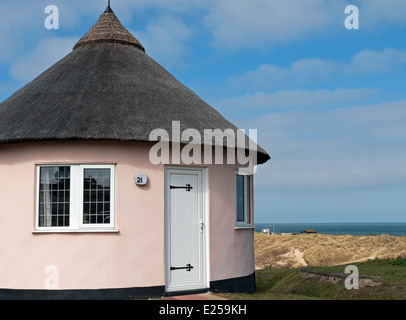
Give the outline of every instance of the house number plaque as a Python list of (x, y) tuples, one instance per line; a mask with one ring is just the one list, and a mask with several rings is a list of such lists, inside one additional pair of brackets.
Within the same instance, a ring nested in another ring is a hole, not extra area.
[(135, 183), (138, 185), (142, 186), (146, 185), (148, 181), (147, 176), (147, 175), (143, 173), (138, 173), (140, 174), (136, 174), (135, 179)]

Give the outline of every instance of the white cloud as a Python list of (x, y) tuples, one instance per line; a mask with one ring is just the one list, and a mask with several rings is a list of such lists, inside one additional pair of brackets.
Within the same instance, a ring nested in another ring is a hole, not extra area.
[(267, 115), (246, 121), (245, 125), (258, 129), (258, 140), (260, 145), (271, 154), (272, 160), (256, 179), (259, 189), (271, 189), (346, 188), (372, 186), (406, 182), (406, 129), (404, 125), (406, 121), (406, 101), (397, 102), (325, 111), (298, 111)]
[[(26, 54), (26, 50), (32, 50), (33, 46), (36, 46), (41, 39), (45, 37), (52, 37), (56, 34), (60, 35), (62, 33), (68, 32), (79, 25), (83, 24), (83, 16), (88, 15), (90, 11), (94, 14), (96, 19), (101, 12), (95, 12), (94, 5), (98, 0), (80, 1), (73, 0), (68, 3), (62, 0), (55, 0), (50, 3), (45, 3), (41, 1), (15, 0), (13, 1), (4, 1), (1, 3), (0, 18), (0, 41), (1, 45), (0, 56), (0, 61), (12, 62)], [(50, 4), (56, 5), (59, 10), (59, 30), (47, 30), (44, 25), (44, 21), (48, 15), (44, 13), (45, 7)], [(93, 8), (90, 7), (93, 2)]]
[(25, 33), (35, 28), (35, 19), (33, 19), (34, 14), (33, 13), (37, 11), (38, 6), (31, 1), (26, 3), (18, 0), (9, 2), (1, 3), (0, 18), (0, 41), (1, 45), (0, 56), (0, 61), (8, 61), (13, 58), (16, 53), (25, 45)]
[(78, 40), (77, 38), (67, 37), (69, 38), (53, 37), (40, 40), (37, 46), (29, 53), (18, 58), (12, 65), (10, 70), (10, 74), (13, 79), (23, 82), (28, 82), (32, 80), (55, 63), (71, 52), (74, 45)]
[(339, 79), (345, 79), (356, 76), (371, 75), (379, 75), (392, 72), (398, 72), (401, 68), (406, 69), (406, 51), (389, 48), (381, 50), (363, 50), (355, 54), (351, 61), (347, 61), (315, 58), (311, 59), (301, 59), (294, 62), (289, 67), (283, 67), (275, 65), (267, 64), (260, 65), (257, 69), (249, 71), (242, 75), (236, 75), (229, 78), (225, 83), (230, 87), (243, 87), (252, 90), (274, 90), (284, 88), (292, 88), (312, 84), (326, 84)]
[(312, 34), (321, 34), (334, 25), (341, 19), (343, 24), (344, 19), (343, 12), (345, 7), (344, 2), (337, 0), (333, 2), (325, 0), (286, 0), (282, 1), (254, 0), (249, 1), (243, 0), (217, 0), (210, 8), (210, 12), (206, 18), (206, 23), (212, 30), (216, 46), (223, 48), (231, 48), (260, 47), (264, 45), (271, 45), (300, 40)]
[(406, 66), (406, 51), (403, 51), (390, 48), (387, 48), (379, 51), (371, 50), (364, 50), (357, 53), (353, 58), (350, 64), (343, 65), (343, 72), (349, 74), (380, 74), (398, 70)]
[(155, 20), (147, 25), (145, 32), (139, 31), (131, 31), (140, 41), (146, 49), (147, 53), (157, 61), (166, 67), (170, 67), (174, 65), (178, 67), (183, 65), (183, 58), (185, 53), (187, 53), (187, 47), (186, 42), (190, 39), (194, 32), (184, 23), (181, 20), (167, 16), (161, 19)]
[(139, 9), (144, 9), (148, 7), (156, 7), (162, 9), (163, 9), (174, 12), (186, 12), (192, 9), (196, 4), (192, 2), (189, 0), (169, 0), (171, 1), (165, 0), (137, 0), (132, 3), (132, 7), (133, 6)]
[(234, 114), (240, 114), (244, 115), (255, 114), (259, 112), (264, 113), (294, 109), (302, 110), (303, 109), (330, 109), (348, 106), (353, 106), (376, 95), (378, 91), (370, 88), (350, 89), (337, 88), (333, 90), (317, 90), (313, 91), (305, 90), (294, 90), (280, 91), (273, 93), (266, 93), (262, 92), (253, 94), (248, 94), (242, 97), (224, 99), (219, 101), (216, 105), (221, 109), (225, 111), (232, 110)]
[(279, 45), (285, 43), (301, 41), (310, 37), (317, 36), (329, 37), (333, 34), (344, 29), (344, 22), (347, 15), (343, 12), (347, 5), (354, 4), (359, 7), (360, 17), (360, 28), (369, 31), (389, 25), (406, 25), (406, 2), (402, 0), (359, 0), (354, 3), (338, 0), (288, 0), (280, 1), (258, 0), (219, 0), (212, 3), (208, 8), (209, 12), (205, 20), (207, 26), (212, 30), (214, 43), (218, 47), (225, 49), (236, 49)]
[(244, 87), (252, 90), (265, 89), (271, 90), (275, 89), (296, 87), (304, 84), (310, 81), (313, 83), (320, 83), (325, 81), (331, 79), (332, 75), (338, 70), (338, 63), (334, 61), (315, 58), (313, 59), (301, 59), (294, 62), (288, 67), (281, 67), (276, 65), (266, 64), (261, 65), (255, 70), (249, 71), (242, 75), (233, 76), (228, 79), (226, 84), (235, 87)]
[(402, 0), (359, 0), (360, 4), (359, 8), (360, 10), (360, 27), (377, 28), (384, 26), (388, 24), (406, 25), (405, 15), (406, 17), (406, 2)]

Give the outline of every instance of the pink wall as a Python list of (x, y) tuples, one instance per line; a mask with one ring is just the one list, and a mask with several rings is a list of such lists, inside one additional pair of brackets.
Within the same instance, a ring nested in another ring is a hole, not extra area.
[[(164, 215), (164, 165), (155, 166), (150, 163), (148, 156), (150, 145), (145, 143), (89, 142), (43, 142), (0, 145), (0, 288), (27, 289), (44, 289), (47, 276), (44, 269), (50, 265), (59, 268), (59, 289), (84, 289), (165, 286)], [(36, 181), (36, 165), (47, 163), (116, 163), (116, 233), (35, 233)], [(251, 274), (254, 270), (253, 251), (253, 230), (235, 230), (235, 205), (234, 166), (220, 165), (208, 166), (209, 199), (210, 257), (210, 281), (239, 277)], [(149, 181), (146, 187), (135, 186), (134, 175), (140, 172), (147, 173)]]
[(212, 279), (217, 280), (244, 276), (252, 274), (254, 267), (253, 229), (235, 229), (235, 166), (212, 165), (209, 169), (210, 225), (210, 252), (212, 264), (211, 273)]

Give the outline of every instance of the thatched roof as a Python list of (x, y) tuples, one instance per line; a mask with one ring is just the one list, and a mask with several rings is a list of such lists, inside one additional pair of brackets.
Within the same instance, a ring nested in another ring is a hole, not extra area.
[[(193, 92), (179, 82), (168, 72), (145, 53), (142, 46), (121, 24), (109, 7), (100, 17), (97, 23), (78, 42), (72, 52), (0, 104), (0, 143), (34, 141), (65, 140), (79, 139), (86, 140), (149, 141), (149, 135), (152, 130), (159, 128), (164, 129), (171, 133), (172, 121), (180, 121), (182, 130), (193, 128), (198, 130), (203, 135), (203, 129), (238, 129)], [(258, 164), (263, 163), (271, 159), (263, 149), (258, 148)]]
[(78, 41), (74, 48), (75, 49), (81, 46), (90, 45), (98, 43), (119, 43), (128, 45), (132, 45), (139, 48), (145, 52), (144, 48), (141, 44), (120, 22), (114, 13), (109, 6), (107, 8), (90, 30)]

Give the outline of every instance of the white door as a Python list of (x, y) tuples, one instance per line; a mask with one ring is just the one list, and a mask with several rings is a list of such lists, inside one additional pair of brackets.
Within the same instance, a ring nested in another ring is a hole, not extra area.
[(166, 186), (165, 190), (166, 210), (165, 224), (166, 238), (166, 291), (181, 291), (207, 288), (206, 245), (205, 183), (205, 169), (194, 169), (166, 168)]

